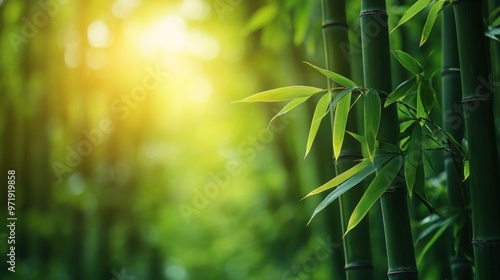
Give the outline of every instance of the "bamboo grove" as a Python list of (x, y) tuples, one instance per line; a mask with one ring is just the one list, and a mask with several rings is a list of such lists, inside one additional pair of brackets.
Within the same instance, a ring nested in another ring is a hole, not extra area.
[[(391, 3), (387, 10), (385, 0), (362, 0), (357, 6), (359, 14), (353, 18), (346, 17), (346, 2), (342, 0), (322, 0), (325, 63), (304, 65), (327, 77), (328, 83), (321, 87), (295, 85), (264, 91), (245, 98), (241, 102), (268, 102), (289, 101), (277, 116), (287, 113), (308, 100), (317, 100), (307, 139), (306, 156), (311, 151), (315, 138), (324, 136), (317, 133), (323, 119), (330, 119), (331, 137), (331, 149), (336, 175), (322, 185), (310, 191), (304, 198), (319, 195), (323, 199), (314, 209), (309, 223), (314, 223), (313, 218), (338, 199), (340, 203), (340, 216), (329, 216), (329, 220), (341, 219), (344, 247), (345, 279), (375, 279), (372, 252), (383, 244), (374, 244), (370, 234), (381, 229), (373, 226), (382, 219), (387, 263), (386, 271), (388, 279), (424, 279), (426, 272), (419, 269), (433, 247), (444, 248), (445, 260), (423, 267), (444, 266), (442, 279), (500, 279), (500, 218), (499, 143), (499, 83), (500, 9), (497, 1), (458, 0), (454, 1), (424, 0)], [(430, 193), (436, 176), (436, 164), (442, 164), (448, 196), (437, 204)], [(419, 40), (394, 42), (411, 28), (415, 29), (417, 24)], [(417, 222), (414, 216), (415, 204), (426, 209), (427, 215)], [(441, 65), (438, 69), (430, 67), (428, 59), (441, 55)], [(380, 204), (381, 211), (367, 215), (376, 204)], [(404, 11), (395, 13), (394, 5), (402, 5)], [(426, 49), (429, 44), (439, 47), (438, 51)], [(364, 77), (361, 82), (352, 78), (360, 74)], [(362, 54), (362, 65), (355, 57)]]

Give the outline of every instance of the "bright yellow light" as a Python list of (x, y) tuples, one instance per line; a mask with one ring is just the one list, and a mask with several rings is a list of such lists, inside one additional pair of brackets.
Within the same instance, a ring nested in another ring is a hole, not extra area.
[(163, 50), (171, 52), (180, 52), (186, 43), (186, 23), (184, 19), (178, 16), (169, 16), (155, 23), (143, 33), (139, 40), (139, 49), (145, 54), (152, 54), (158, 51)]
[(110, 39), (110, 35), (108, 27), (104, 21), (100, 20), (95, 21), (89, 25), (88, 30), (88, 35), (89, 43), (94, 47), (105, 47), (109, 45)]

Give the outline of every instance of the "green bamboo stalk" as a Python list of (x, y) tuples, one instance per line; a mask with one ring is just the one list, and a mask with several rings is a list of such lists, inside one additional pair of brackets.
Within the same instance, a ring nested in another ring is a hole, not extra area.
[[(496, 94), (500, 93), (500, 44), (499, 42), (488, 38), (490, 44), (489, 45), (489, 49), (491, 57), (490, 59), (492, 74), (492, 80), (494, 84), (493, 90), (494, 90)], [(500, 160), (500, 98), (495, 98), (494, 101), (495, 127), (497, 142), (497, 156)], [(488, 17), (492, 14), (494, 10), (500, 7), (500, 0), (489, 0), (487, 5), (488, 9), (486, 16)], [(492, 20), (488, 23), (491, 24), (494, 19), (489, 19)]]
[[(455, 20), (452, 9), (444, 9), (443, 14), (442, 37), (442, 50), (443, 54), (442, 59), (443, 125), (444, 130), (451, 134), (456, 139), (463, 139), (464, 132), (461, 103), (460, 67), (458, 53)], [(448, 186), (448, 195), (450, 214), (460, 212), (464, 212), (469, 202), (469, 190), (463, 182), (463, 159), (459, 156), (460, 152), (454, 145), (449, 145), (453, 153), (447, 153), (445, 159), (445, 168), (447, 176)], [(453, 279), (462, 280), (473, 279), (473, 264), (470, 258), (472, 257), (471, 232), (471, 223), (468, 217), (461, 230), (458, 250), (452, 253), (451, 260), (451, 270)]]
[(469, 179), (471, 191), (471, 196), (473, 243), (477, 279), (500, 279), (500, 222), (500, 204), (497, 200), (500, 196), (500, 188), (498, 184), (498, 159), (496, 155), (496, 144), (492, 103), (493, 99), (492, 85), (483, 82), (489, 78), (488, 59), (486, 52), (486, 40), (484, 33), (482, 11), (482, 2), (478, 0), (463, 0), (453, 2), (457, 32), (461, 70), (462, 98), (469, 152), (468, 157), (470, 164), (470, 174)]
[[(327, 69), (347, 77), (351, 76), (350, 58), (345, 51), (345, 47), (349, 46), (348, 29), (346, 21), (345, 4), (345, 0), (323, 0), (323, 32), (325, 45)], [(368, 216), (359, 225), (343, 238), (344, 248), (346, 279), (373, 279), (373, 267), (371, 259), (371, 252)], [(340, 153), (336, 161), (336, 172), (339, 174), (347, 170), (355, 165), (357, 160), (362, 158), (361, 144), (352, 138), (346, 138)], [(348, 222), (352, 213), (364, 192), (363, 184), (361, 183), (355, 187), (349, 192), (343, 195), (339, 199), (343, 232), (347, 230)], [(350, 110), (347, 126), (347, 130), (352, 131), (357, 133), (357, 110), (356, 106)], [(329, 88), (339, 86), (329, 81)]]
[[(418, 273), (415, 262), (415, 258), (408, 211), (405, 182), (396, 179), (381, 197), (381, 203), (386, 241), (388, 264), (388, 279), (418, 279)], [(363, 51), (363, 61), (365, 86), (385, 92), (391, 92), (391, 77), (389, 45), (389, 36), (387, 28), (388, 18), (384, 0), (362, 0), (360, 19), (361, 23)], [(388, 143), (397, 144), (399, 130), (396, 105), (394, 104), (382, 109), (381, 121), (377, 139)]]

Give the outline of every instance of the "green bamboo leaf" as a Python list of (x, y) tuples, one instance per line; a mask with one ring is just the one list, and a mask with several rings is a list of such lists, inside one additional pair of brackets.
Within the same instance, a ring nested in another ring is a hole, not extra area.
[(416, 75), (400, 84), (396, 89), (389, 94), (384, 104), (384, 108), (399, 100), (401, 100), (405, 97), (414, 89), (417, 84), (416, 82), (417, 78)]
[(450, 3), (447, 1), (439, 0), (434, 3), (434, 4), (427, 17), (422, 33), (421, 37), (420, 46), (421, 46), (425, 43), (429, 36), (431, 32), (437, 18), (438, 13), (442, 11), (442, 10), (447, 7), (442, 8), (445, 4), (447, 5)]
[(423, 93), (425, 90), (425, 81), (421, 80), (420, 80), (417, 87), (417, 118), (424, 118), (427, 116), (425, 108), (423, 103), (422, 98), (425, 93)]
[(450, 133), (445, 131), (444, 133), (449, 141), (454, 145), (455, 145), (456, 148), (459, 149), (461, 148), (461, 145)]
[(279, 9), (277, 5), (273, 4), (268, 4), (257, 10), (251, 18), (246, 26), (245, 25), (242, 32), (245, 36), (257, 30), (262, 28), (270, 23), (279, 13)]
[(308, 193), (303, 199), (308, 198), (306, 197), (312, 196), (335, 187), (343, 183), (350, 178), (364, 170), (370, 169), (372, 168), (371, 163), (368, 159), (363, 159), (363, 160), (351, 168), (338, 175), (334, 178), (321, 186)]
[(380, 98), (378, 94), (375, 90), (369, 89), (365, 96), (364, 105), (364, 129), (366, 142), (366, 146), (370, 160), (371, 159), (372, 161), (375, 153), (375, 147), (377, 135), (380, 123), (381, 109), (381, 105)]
[(470, 173), (469, 160), (465, 160), (464, 163), (464, 181), (469, 177)]
[(422, 202), (425, 205), (427, 201), (427, 198), (425, 186), (425, 170), (422, 161), (420, 161), (416, 168), (415, 184), (414, 187), (413, 192)]
[(423, 82), (422, 87), (422, 91), (421, 100), (425, 110), (427, 114), (430, 114), (436, 99), (436, 94), (434, 88), (433, 89), (431, 80), (424, 79), (422, 82)]
[(299, 105), (303, 103), (309, 99), (311, 97), (309, 96), (306, 97), (296, 98), (292, 100), (286, 105), (270, 120), (269, 125), (271, 124), (273, 120), (282, 115), (287, 113)]
[(344, 139), (345, 131), (347, 123), (348, 116), (351, 103), (351, 94), (348, 94), (338, 102), (334, 113), (333, 132), (333, 145), (334, 155), (335, 159), (338, 159)]
[(366, 141), (364, 137), (360, 135), (353, 132), (347, 131), (345, 131), (349, 134), (359, 142), (360, 142), (361, 145), (366, 145)]
[(409, 20), (422, 10), (426, 8), (432, 1), (433, 0), (419, 0), (413, 4), (403, 15), (396, 26), (390, 31), (392, 32), (397, 28)]
[(423, 68), (419, 62), (414, 58), (412, 56), (405, 52), (400, 50), (395, 50), (397, 51), (393, 51), (394, 54), (397, 59), (405, 68), (411, 72), (416, 75), (423, 73)]
[(320, 93), (325, 92), (325, 90), (319, 88), (307, 86), (290, 86), (269, 90), (255, 94), (243, 99), (235, 102), (275, 102), (284, 101), (296, 98), (307, 97)]
[(346, 232), (344, 236), (358, 224), (365, 216), (374, 204), (391, 184), (401, 168), (403, 162), (403, 158), (401, 156), (397, 156), (392, 159), (381, 169), (373, 180), (370, 184), (354, 210), (349, 220), (348, 226)]
[[(376, 148), (383, 152), (390, 154), (397, 154), (401, 152), (399, 146), (394, 144), (382, 141), (377, 140), (376, 143)], [(358, 134), (349, 131), (345, 131), (358, 141), (362, 146), (366, 146), (366, 138)]]
[(331, 100), (331, 93), (329, 92), (324, 95), (321, 98), (318, 102), (316, 106), (309, 132), (305, 156), (308, 154), (311, 148), (322, 120), (326, 114)]
[(318, 213), (330, 204), (341, 195), (355, 186), (371, 174), (378, 168), (383, 164), (395, 156), (392, 155), (379, 155), (374, 158), (373, 164), (372, 165), (368, 159), (365, 159), (361, 162), (364, 162), (363, 168), (357, 172), (351, 177), (345, 181), (340, 185), (325, 198), (315, 209), (308, 223), (309, 224), (315, 216)]
[(413, 191), (414, 186), (417, 173), (417, 169), (420, 162), (421, 153), (422, 153), (421, 149), (422, 141), (422, 130), (421, 126), (415, 123), (412, 130), (412, 134), (409, 140), (409, 142), (406, 159), (405, 158), (404, 170), (405, 178), (410, 198), (412, 197)]
[(347, 95), (353, 91), (359, 88), (358, 86), (354, 86), (347, 88), (337, 93), (336, 92), (332, 93), (334, 94), (333, 102), (332, 100), (331, 105), (332, 108), (335, 107), (338, 102)]
[(489, 26), (487, 31), (485, 33), (486, 36), (490, 38), (500, 42), (500, 26), (492, 27), (494, 26)]
[(451, 224), (452, 225), (457, 216), (455, 215), (445, 220), (444, 222), (440, 223), (439, 228), (430, 240), (428, 241), (423, 249), (420, 254), (417, 261), (417, 266), (421, 261), (423, 257), (427, 252), (436, 242), (448, 228)]
[(351, 80), (341, 75), (325, 69), (320, 68), (314, 65), (307, 62), (303, 62), (314, 68), (321, 73), (332, 80), (341, 85), (348, 88), (351, 87), (356, 87), (356, 84)]

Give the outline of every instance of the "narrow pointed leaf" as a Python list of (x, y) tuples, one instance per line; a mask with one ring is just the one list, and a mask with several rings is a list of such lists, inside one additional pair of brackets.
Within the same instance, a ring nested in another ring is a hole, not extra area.
[(337, 93), (334, 93), (333, 95), (334, 97), (332, 103), (331, 101), (331, 106), (334, 107), (335, 107), (338, 102), (348, 94), (355, 90), (359, 88), (358, 86), (354, 86), (345, 89)]
[(419, 264), (426, 253), (436, 242), (448, 228), (453, 222), (456, 218), (456, 216), (451, 216), (453, 217), (448, 218), (445, 222), (441, 224), (439, 228), (431, 239), (431, 240), (428, 241), (418, 257), (417, 264)]
[(419, 165), (420, 161), (421, 154), (422, 136), (422, 130), (421, 126), (415, 123), (412, 130), (412, 134), (409, 140), (409, 143), (407, 153), (404, 164), (404, 170), (405, 178), (410, 198), (412, 197), (415, 180), (417, 173), (417, 169)]
[(499, 42), (500, 42), (500, 26), (495, 27), (491, 27), (491, 25), (485, 33), (486, 36)]
[(401, 100), (409, 94), (416, 86), (417, 85), (416, 80), (416, 75), (400, 84), (396, 89), (389, 94), (384, 104), (385, 108), (386, 107), (395, 102), (399, 100)]
[(355, 132), (345, 131), (349, 134), (359, 142), (360, 142), (361, 145), (364, 146), (366, 145), (366, 140), (364, 136), (354, 133)]
[(335, 187), (343, 183), (350, 178), (368, 168), (368, 169), (372, 169), (371, 164), (371, 162), (367, 159), (363, 159), (363, 160), (351, 168), (342, 173), (338, 175), (334, 178), (321, 186), (315, 189), (306, 195), (303, 199), (308, 198), (306, 197), (312, 196)]
[(364, 129), (366, 142), (366, 146), (370, 159), (373, 159), (375, 153), (375, 149), (376, 139), (380, 123), (381, 109), (381, 104), (379, 96), (377, 92), (371, 89), (365, 94), (364, 107)]
[(429, 115), (433, 107), (434, 103), (436, 99), (436, 96), (434, 88), (432, 86), (431, 80), (427, 80), (425, 78), (422, 82), (421, 96), (421, 100), (424, 107), (426, 113)]
[(351, 94), (348, 94), (338, 102), (334, 112), (333, 133), (333, 143), (334, 155), (335, 159), (338, 159), (344, 139), (345, 131), (347, 123), (348, 116), (351, 103)]
[(338, 84), (348, 88), (351, 87), (356, 87), (356, 84), (351, 80), (341, 75), (325, 69), (320, 68), (314, 65), (307, 62), (304, 62), (314, 68), (321, 73)]
[(426, 112), (422, 99), (423, 93), (425, 90), (425, 81), (421, 80), (418, 84), (417, 91), (417, 118), (424, 118), (427, 116)]
[(271, 124), (273, 120), (282, 115), (287, 113), (310, 98), (310, 96), (306, 96), (308, 97), (304, 97), (296, 98), (292, 100), (286, 105), (270, 120), (269, 125)]
[(443, 6), (448, 3), (447, 1), (439, 0), (438, 0), (433, 6), (428, 15), (423, 29), (421, 37), (420, 46), (421, 46), (425, 43), (429, 36), (431, 32), (437, 18), (438, 13), (442, 10), (443, 10)]
[(289, 86), (270, 90), (262, 92), (255, 94), (243, 99), (235, 102), (276, 102), (288, 100), (296, 98), (307, 97), (320, 93), (325, 92), (325, 90), (319, 88), (307, 86)]
[[(325, 198), (315, 209), (308, 223), (309, 224), (315, 216), (317, 214), (326, 207), (330, 204), (341, 195), (355, 186), (371, 174), (378, 168), (393, 157), (392, 155), (381, 155), (375, 157), (372, 165), (368, 160), (367, 166), (365, 166), (358, 172), (353, 176), (348, 179), (340, 185)], [(364, 161), (367, 162), (366, 158)]]
[(365, 216), (374, 204), (391, 184), (401, 168), (403, 161), (402, 156), (396, 156), (387, 163), (378, 173), (369, 186), (354, 210), (349, 220), (348, 226), (345, 235), (357, 225)]
[(469, 177), (470, 171), (469, 164), (469, 160), (465, 160), (464, 163), (464, 181)]
[(423, 73), (423, 68), (419, 62), (414, 58), (412, 56), (405, 52), (400, 50), (397, 50), (393, 52), (398, 61), (408, 70), (414, 74), (417, 75)]
[(306, 153), (306, 157), (311, 148), (315, 138), (320, 125), (322, 119), (323, 119), (327, 112), (331, 98), (331, 93), (329, 92), (324, 95), (321, 98), (318, 102), (315, 110), (310, 128), (307, 142)]
[(426, 8), (432, 1), (433, 0), (419, 0), (416, 2), (405, 12), (400, 20), (396, 26), (391, 32), (392, 32), (397, 28), (409, 20), (422, 10)]

